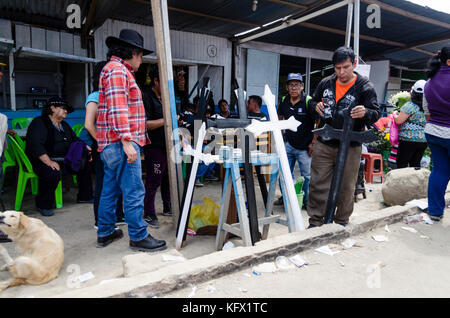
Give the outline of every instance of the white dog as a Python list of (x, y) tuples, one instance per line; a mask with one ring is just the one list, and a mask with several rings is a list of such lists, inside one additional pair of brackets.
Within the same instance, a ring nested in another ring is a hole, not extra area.
[(6, 263), (0, 270), (9, 270), (13, 277), (7, 281), (0, 282), (0, 292), (9, 287), (25, 284), (36, 285), (47, 283), (57, 277), (64, 260), (64, 243), (60, 236), (52, 229), (48, 227), (39, 219), (28, 217), (21, 212), (13, 211), (6, 211), (0, 214), (0, 230), (4, 232), (15, 243), (18, 252), (20, 256), (13, 260), (4, 247), (0, 244), (0, 255)]

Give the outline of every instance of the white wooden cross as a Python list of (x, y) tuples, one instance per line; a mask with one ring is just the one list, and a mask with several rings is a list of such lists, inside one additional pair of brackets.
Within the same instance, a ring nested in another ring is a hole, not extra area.
[(276, 152), (277, 152), (280, 162), (282, 175), (286, 184), (286, 189), (287, 201), (292, 212), (296, 232), (297, 231), (301, 231), (305, 229), (293, 181), (287, 157), (284, 141), (282, 135), (281, 130), (288, 129), (296, 131), (301, 122), (297, 121), (292, 115), (288, 120), (279, 121), (275, 105), (275, 97), (272, 93), (268, 85), (266, 84), (263, 98), (267, 106), (270, 120), (269, 122), (260, 122), (260, 125), (253, 122), (245, 129), (251, 132), (253, 131), (259, 134), (265, 131), (272, 131), (274, 136)]
[(187, 218), (189, 213), (190, 207), (189, 205), (191, 201), (190, 199), (192, 196), (199, 162), (202, 161), (207, 165), (213, 162), (218, 160), (218, 155), (214, 156), (210, 154), (204, 154), (202, 151), (203, 140), (204, 140), (206, 133), (206, 127), (204, 122), (199, 130), (199, 134), (195, 148), (195, 150), (192, 149), (189, 143), (185, 140), (183, 140), (183, 145), (184, 153), (193, 156), (193, 160), (192, 167), (189, 180), (188, 181), (187, 189), (185, 198), (181, 213), (181, 217), (180, 224), (177, 235), (176, 240), (176, 248), (178, 251), (181, 247), (183, 241), (184, 231), (187, 224)]

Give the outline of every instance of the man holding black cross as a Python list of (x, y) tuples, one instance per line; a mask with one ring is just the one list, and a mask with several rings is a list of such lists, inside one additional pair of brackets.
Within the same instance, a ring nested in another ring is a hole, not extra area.
[[(380, 111), (374, 86), (366, 77), (354, 72), (357, 62), (353, 49), (345, 47), (340, 47), (334, 53), (332, 58), (335, 74), (324, 78), (318, 85), (314, 93), (309, 110), (313, 114), (318, 113), (321, 117), (320, 128), (327, 124), (336, 129), (342, 129), (344, 122), (343, 110), (350, 107), (350, 116), (354, 120), (353, 131), (364, 131), (366, 126), (370, 126), (380, 118)], [(326, 141), (320, 136), (312, 153), (311, 176), (309, 187), (309, 198), (307, 210), (309, 217), (309, 228), (324, 225), (325, 212), (335, 165), (339, 149), (340, 141), (335, 139)], [(361, 154), (361, 144), (352, 140), (348, 149), (345, 166), (341, 183), (334, 222), (346, 226), (353, 211), (354, 202), (353, 198), (358, 172)]]

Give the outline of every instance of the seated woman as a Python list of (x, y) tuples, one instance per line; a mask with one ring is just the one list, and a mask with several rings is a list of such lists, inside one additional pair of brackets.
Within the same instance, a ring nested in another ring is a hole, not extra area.
[[(42, 111), (42, 115), (33, 119), (28, 128), (26, 138), (26, 147), (25, 151), (30, 160), (34, 171), (39, 177), (38, 193), (35, 200), (37, 208), (43, 216), (53, 216), (53, 207), (55, 200), (54, 193), (61, 178), (61, 174), (76, 174), (79, 191), (77, 197), (77, 203), (92, 202), (93, 194), (91, 176), (91, 172), (89, 164), (83, 164), (77, 173), (68, 165), (64, 163), (64, 159), (68, 153), (72, 143), (80, 141), (75, 134), (67, 122), (64, 121), (68, 113), (73, 112), (73, 108), (59, 97), (54, 97), (48, 100), (46, 107)], [(84, 143), (83, 146), (90, 150)]]

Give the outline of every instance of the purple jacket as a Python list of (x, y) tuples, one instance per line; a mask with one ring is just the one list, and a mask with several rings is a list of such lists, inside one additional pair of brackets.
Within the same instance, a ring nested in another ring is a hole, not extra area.
[(82, 165), (83, 157), (83, 152), (85, 148), (85, 144), (81, 141), (76, 141), (72, 143), (71, 144), (69, 150), (64, 159), (64, 165), (70, 167), (73, 171), (77, 172), (81, 169)]
[(430, 114), (430, 118), (429, 122), (433, 124), (446, 127), (450, 127), (450, 66), (442, 65), (436, 75), (427, 81), (424, 92), (425, 93), (425, 97), (428, 103), (428, 107)]

